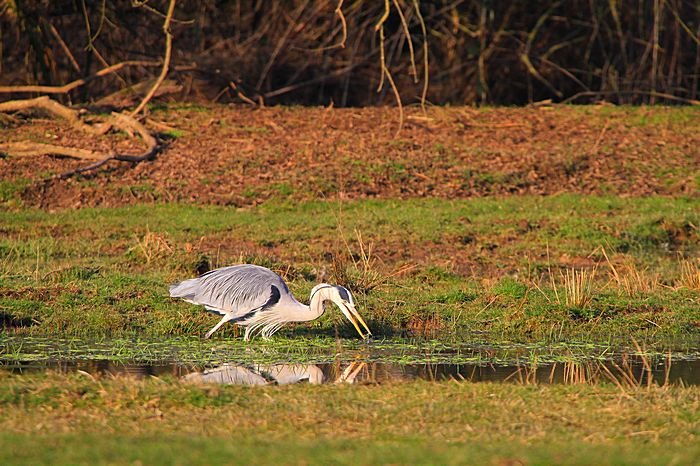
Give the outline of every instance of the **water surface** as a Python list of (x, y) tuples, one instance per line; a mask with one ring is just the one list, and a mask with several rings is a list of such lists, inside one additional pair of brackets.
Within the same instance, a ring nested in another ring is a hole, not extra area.
[(422, 380), (435, 381), (528, 383), (550, 384), (597, 383), (601, 382), (620, 383), (627, 385), (645, 385), (650, 379), (657, 384), (700, 385), (700, 360), (683, 360), (650, 364), (648, 360), (635, 356), (628, 356), (605, 361), (549, 363), (539, 365), (525, 364), (502, 365), (498, 364), (399, 363), (362, 361), (312, 364), (299, 363), (291, 364), (246, 364), (231, 362), (212, 367), (205, 367), (174, 362), (157, 364), (133, 362), (129, 363), (107, 360), (57, 361), (50, 362), (18, 361), (0, 364), (0, 369), (15, 374), (29, 374), (48, 370), (61, 373), (83, 373), (98, 377), (113, 376), (128, 376), (140, 379), (150, 377), (175, 377), (185, 382), (238, 385), (260, 385), (275, 384), (284, 385), (304, 382), (313, 384), (330, 383), (350, 383), (379, 384)]
[(365, 343), (354, 340), (306, 340), (302, 339), (247, 343), (237, 340), (204, 341), (197, 339), (176, 339), (156, 341), (120, 339), (97, 341), (22, 337), (0, 337), (0, 369), (17, 375), (47, 370), (68, 373), (80, 371), (93, 376), (174, 377), (185, 382), (248, 385), (307, 383), (355, 383), (380, 384), (415, 380), (532, 383), (593, 383), (604, 382), (641, 385), (646, 383), (700, 385), (700, 352), (684, 343), (666, 352), (583, 343), (532, 344), (514, 343), (462, 342), (458, 344), (430, 341), (384, 341)]

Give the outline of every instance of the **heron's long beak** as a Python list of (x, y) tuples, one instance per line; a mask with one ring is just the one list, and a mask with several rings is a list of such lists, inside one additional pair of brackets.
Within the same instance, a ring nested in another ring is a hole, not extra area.
[[(352, 304), (349, 304), (345, 302), (342, 302), (338, 304), (340, 308), (343, 313), (351, 322), (359, 334), (363, 339), (368, 337), (372, 334), (364, 320), (357, 311)], [(367, 335), (364, 335), (362, 331), (358, 325), (358, 321), (367, 331)]]

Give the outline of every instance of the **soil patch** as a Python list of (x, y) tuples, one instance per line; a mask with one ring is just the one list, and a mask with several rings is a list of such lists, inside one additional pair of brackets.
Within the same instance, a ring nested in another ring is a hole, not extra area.
[[(408, 109), (405, 126), (397, 136), (398, 110), (391, 108), (336, 109), (299, 107), (252, 108), (232, 106), (172, 106), (153, 110), (151, 118), (172, 128), (170, 145), (156, 160), (133, 166), (117, 162), (93, 174), (62, 181), (40, 182), (48, 176), (86, 164), (79, 161), (50, 157), (0, 157), (0, 186), (28, 186), (16, 194), (25, 206), (56, 208), (92, 206), (114, 206), (144, 202), (190, 202), (240, 206), (257, 204), (273, 197), (300, 200), (318, 198), (328, 199), (435, 197), (450, 199), (489, 195), (575, 193), (629, 195), (697, 195), (700, 182), (700, 112), (691, 108), (630, 108), (606, 106), (576, 107), (567, 106), (512, 108), (429, 108), (425, 114), (416, 108)], [(35, 119), (0, 128), (0, 141), (33, 140), (97, 150), (132, 149), (133, 140), (119, 134), (89, 140), (61, 121)]]

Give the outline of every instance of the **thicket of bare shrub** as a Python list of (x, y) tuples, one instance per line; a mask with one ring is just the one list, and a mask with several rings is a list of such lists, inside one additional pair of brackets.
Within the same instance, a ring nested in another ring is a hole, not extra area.
[[(474, 103), (519, 104), (545, 99), (587, 101), (600, 98), (621, 103), (698, 100), (700, 71), (700, 5), (694, 0), (583, 0), (534, 2), (475, 0), (394, 0), (380, 1), (274, 0), (200, 1), (178, 0), (171, 28), (174, 37), (172, 63), (169, 74), (175, 98), (226, 101), (249, 99), (254, 102), (353, 105), (370, 105), (395, 101), (389, 84), (376, 92), (382, 76), (381, 53), (404, 103), (420, 102), (425, 80), (429, 75), (428, 101), (435, 103)], [(153, 66), (131, 65), (69, 91), (70, 101), (92, 101), (155, 76), (164, 51), (163, 17), (169, 1), (41, 0), (0, 0), (0, 85), (40, 84), (60, 85), (89, 76), (110, 65), (128, 61), (151, 61)]]

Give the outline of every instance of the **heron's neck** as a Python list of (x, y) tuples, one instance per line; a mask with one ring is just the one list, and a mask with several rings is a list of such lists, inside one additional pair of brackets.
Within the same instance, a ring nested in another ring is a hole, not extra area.
[(319, 318), (325, 311), (323, 304), (324, 298), (323, 293), (316, 293), (311, 298), (309, 306), (305, 306), (307, 310), (308, 320), (313, 320)]
[(284, 304), (279, 304), (278, 307), (281, 314), (284, 314), (288, 321), (299, 322), (304, 322), (314, 320), (321, 316), (324, 311), (321, 300), (315, 299), (308, 305), (303, 304), (295, 300), (294, 302)]

